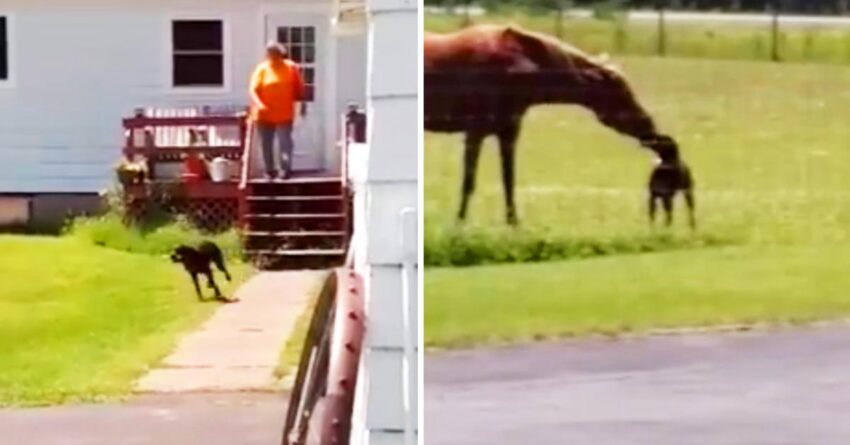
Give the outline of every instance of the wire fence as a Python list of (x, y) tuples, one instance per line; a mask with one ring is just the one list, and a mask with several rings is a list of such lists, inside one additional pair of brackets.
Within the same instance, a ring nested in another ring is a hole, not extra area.
[(529, 29), (556, 36), (589, 52), (629, 55), (761, 60), (780, 62), (804, 62), (850, 64), (850, 16), (846, 15), (850, 0), (770, 1), (727, 0), (723, 2), (675, 0), (653, 1), (634, 1), (614, 0), (591, 2), (551, 1), (498, 1), (467, 2), (462, 0), (451, 2), (427, 2), (426, 28), (431, 31), (448, 32), (477, 23), (513, 23)]

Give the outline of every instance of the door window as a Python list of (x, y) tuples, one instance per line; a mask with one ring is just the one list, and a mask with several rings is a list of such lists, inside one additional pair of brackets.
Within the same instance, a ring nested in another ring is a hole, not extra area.
[(316, 30), (315, 26), (287, 26), (283, 27), (279, 27), (277, 36), (278, 42), (284, 45), (288, 49), (291, 59), (300, 66), (302, 76), (305, 86), (305, 102), (312, 102), (315, 100), (316, 82), (316, 63), (317, 57)]

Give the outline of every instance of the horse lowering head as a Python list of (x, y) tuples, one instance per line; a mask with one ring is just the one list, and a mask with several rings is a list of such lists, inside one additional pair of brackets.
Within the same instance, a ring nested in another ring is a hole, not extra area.
[(636, 98), (631, 87), (620, 69), (608, 60), (607, 56), (593, 57), (555, 38), (514, 27), (507, 27), (502, 30), (501, 40), (503, 51), (514, 54), (514, 68), (528, 80), (519, 83), (534, 95), (534, 103), (570, 103), (582, 106), (594, 112), (601, 123), (619, 132), (640, 139), (656, 136), (655, 123)]
[(663, 163), (670, 164), (678, 162), (680, 158), (679, 153), (679, 147), (677, 142), (671, 137), (667, 135), (654, 135), (641, 140), (642, 145), (656, 153), (659, 158)]

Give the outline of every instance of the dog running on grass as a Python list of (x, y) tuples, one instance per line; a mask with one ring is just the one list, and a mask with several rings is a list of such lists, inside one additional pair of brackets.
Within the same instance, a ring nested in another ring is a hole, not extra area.
[(658, 201), (660, 201), (665, 212), (667, 227), (672, 224), (674, 201), (675, 196), (681, 192), (684, 196), (689, 212), (689, 224), (692, 229), (696, 228), (695, 213), (694, 183), (690, 168), (681, 160), (677, 144), (670, 138), (659, 138), (655, 145), (655, 150), (658, 155), (658, 163), (651, 173), (649, 184), (649, 214), (650, 224), (654, 224)]
[(215, 265), (225, 276), (228, 281), (231, 281), (231, 277), (225, 265), (222, 253), (217, 245), (208, 241), (204, 241), (196, 248), (184, 245), (177, 247), (171, 255), (171, 260), (175, 263), (181, 263), (186, 271), (190, 276), (194, 285), (199, 300), (204, 302), (204, 300), (198, 281), (198, 275), (205, 275), (207, 278), (207, 284), (215, 293), (215, 298), (222, 301), (232, 302), (223, 296), (214, 279), (213, 274), (212, 265)]

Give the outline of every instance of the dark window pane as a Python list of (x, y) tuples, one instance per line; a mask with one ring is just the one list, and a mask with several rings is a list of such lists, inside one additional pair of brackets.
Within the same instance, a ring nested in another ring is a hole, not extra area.
[(304, 39), (306, 43), (314, 43), (315, 41), (315, 31), (314, 27), (308, 27), (306, 28), (305, 29), (305, 34)]
[(224, 86), (223, 63), (223, 56), (219, 55), (174, 55), (174, 86)]
[(314, 100), (314, 95), (315, 91), (314, 90), (314, 86), (310, 85), (306, 85), (308, 86), (305, 86), (305, 96), (304, 101), (307, 102), (313, 102)]
[(8, 46), (7, 25), (7, 21), (6, 17), (0, 17), (0, 80), (8, 80)]
[(279, 28), (278, 29), (278, 42), (285, 44), (289, 43), (289, 36), (288, 29), (290, 28), (285, 27), (281, 27)]
[(174, 49), (178, 51), (214, 51), (223, 49), (223, 25), (221, 21), (199, 21), (175, 21), (173, 24), (173, 35)]
[(302, 28), (294, 27), (292, 28), (291, 29), (291, 39), (292, 43), (301, 43), (302, 41)]
[(315, 48), (313, 45), (309, 45), (304, 47), (304, 62), (309, 63), (314, 63), (315, 59)]
[(313, 68), (305, 68), (303, 71), (304, 82), (307, 84), (314, 84), (315, 76), (315, 69)]
[(302, 47), (299, 45), (292, 45), (290, 49), (290, 55), (292, 60), (298, 63), (302, 63)]

